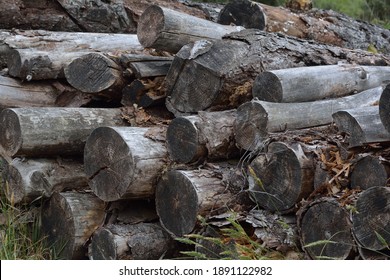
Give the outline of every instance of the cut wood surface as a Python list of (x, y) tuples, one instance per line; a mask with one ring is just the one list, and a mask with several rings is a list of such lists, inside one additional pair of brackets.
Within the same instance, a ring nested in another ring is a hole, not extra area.
[(98, 197), (104, 201), (112, 201), (123, 199), (154, 198), (155, 185), (165, 166), (168, 155), (165, 146), (165, 139), (166, 129), (163, 127), (158, 128), (134, 127), (99, 127), (94, 130), (88, 138), (84, 150), (84, 161), (85, 171), (90, 180), (89, 184), (92, 190)]
[(29, 202), (41, 197), (49, 198), (55, 192), (59, 192), (71, 190), (84, 190), (88, 188), (88, 181), (83, 169), (83, 164), (81, 160), (61, 159), (62, 158), (52, 159), (29, 159), (15, 158), (9, 163), (5, 165), (2, 175), (5, 182), (7, 182), (6, 195), (7, 199), (12, 203)]
[(348, 144), (349, 148), (358, 147), (362, 147), (369, 144), (390, 142), (390, 134), (384, 127), (379, 115), (379, 106), (371, 106), (367, 107), (364, 107), (339, 111), (333, 114), (333, 119), (340, 133), (345, 134), (345, 140)]
[(156, 77), (149, 79), (138, 79), (133, 81), (128, 85), (125, 86), (122, 91), (122, 95), (121, 104), (125, 106), (132, 106), (135, 104), (143, 108), (159, 105), (164, 105), (166, 96), (164, 86), (164, 77)]
[(211, 40), (220, 39), (225, 35), (232, 32), (241, 30), (244, 28), (234, 26), (222, 25), (203, 19), (162, 7), (156, 5), (152, 5), (144, 11), (139, 21), (137, 31), (137, 35), (142, 45), (146, 48), (153, 48), (173, 53), (177, 52), (186, 44), (202, 39), (207, 39)]
[(384, 89), (380, 98), (379, 103), (379, 113), (381, 121), (388, 132), (390, 132), (390, 82)]
[(109, 125), (126, 125), (121, 118), (121, 113), (120, 109), (80, 108), (14, 108), (16, 109), (6, 108), (0, 114), (0, 129), (2, 132), (0, 136), (0, 143), (8, 156), (36, 156), (40, 157), (45, 156), (71, 155), (82, 156), (85, 143), (87, 138), (92, 130), (100, 126)]
[(167, 131), (167, 146), (170, 157), (172, 160), (183, 163), (189, 163), (204, 159), (213, 160), (220, 160), (239, 157), (240, 153), (235, 144), (233, 124), (236, 118), (236, 110), (228, 110), (230, 111), (210, 112), (201, 112), (197, 115), (175, 118), (169, 125)]
[(253, 84), (252, 95), (260, 100), (275, 102), (298, 102), (313, 101), (328, 98), (333, 98), (340, 97), (356, 93), (376, 87), (381, 86), (383, 81), (390, 79), (390, 67), (382, 66), (366, 66), (346, 64), (340, 64), (338, 65), (317, 66), (309, 67), (301, 67), (268, 71), (263, 72), (257, 76)]
[(105, 216), (105, 203), (92, 194), (72, 192), (65, 192), (63, 193), (54, 193), (49, 200), (44, 203), (42, 210), (42, 226), (43, 236), (46, 236), (45, 241), (56, 253), (58, 258), (67, 260), (74, 259), (85, 259), (87, 255), (87, 249), (86, 244), (93, 232), (103, 224)]
[(385, 56), (358, 50), (350, 50), (328, 45), (320, 44), (291, 37), (285, 35), (265, 32), (251, 29), (229, 34), (225, 36), (223, 40), (218, 40), (211, 42), (200, 41), (185, 46), (176, 54), (166, 78), (167, 90), (167, 108), (176, 115), (194, 113), (203, 110), (224, 110), (235, 107), (251, 99), (252, 84), (257, 75), (264, 71), (286, 68), (321, 65), (333, 65), (340, 62), (384, 66), (390, 65), (390, 59)]
[(326, 125), (332, 122), (332, 114), (341, 110), (362, 107), (367, 107), (377, 103), (383, 91), (383, 87), (377, 87), (349, 96), (332, 99), (308, 102), (294, 103), (276, 103), (264, 101), (254, 100), (245, 103), (238, 107), (235, 128), (236, 141), (238, 146), (246, 150), (252, 150), (257, 148), (265, 139), (269, 132), (276, 132)]

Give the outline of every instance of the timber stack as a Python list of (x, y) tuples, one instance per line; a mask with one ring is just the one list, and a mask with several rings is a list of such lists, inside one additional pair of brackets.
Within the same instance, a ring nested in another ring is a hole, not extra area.
[[(10, 204), (41, 205), (42, 235), (50, 246), (55, 246), (61, 259), (155, 259), (177, 257), (183, 248), (214, 258), (219, 257), (224, 248), (241, 241), (225, 235), (225, 228), (240, 224), (250, 238), (268, 250), (278, 251), (281, 258), (338, 259), (388, 259), (390, 239), (390, 186), (390, 34), (388, 30), (329, 11), (314, 9), (299, 12), (283, 7), (272, 7), (247, 0), (234, 0), (224, 6), (160, 0), (151, 5), (146, 1), (113, 1), (96, 5), (94, 0), (82, 7), (71, 1), (57, 1), (44, 7), (50, 16), (38, 20), (38, 11), (45, 1), (12, 1), (10, 5), (0, 4), (0, 35), (0, 150), (2, 158), (3, 193)], [(199, 246), (187, 249), (179, 239), (195, 232)], [(226, 244), (221, 247), (209, 241), (208, 237), (220, 237)], [(374, 44), (379, 53), (367, 52), (368, 43)]]

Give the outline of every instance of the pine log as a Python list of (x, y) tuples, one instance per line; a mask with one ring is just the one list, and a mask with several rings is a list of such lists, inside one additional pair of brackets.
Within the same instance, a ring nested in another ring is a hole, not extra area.
[(339, 111), (332, 115), (334, 121), (340, 132), (346, 135), (345, 140), (348, 144), (348, 148), (361, 147), (369, 144), (390, 142), (390, 134), (384, 127), (379, 115), (379, 106), (371, 106)]
[(353, 94), (376, 87), (381, 86), (383, 81), (390, 79), (390, 67), (378, 66), (365, 66), (346, 64), (341, 64), (337, 65), (320, 66), (306, 67), (301, 67), (268, 71), (263, 72), (257, 76), (253, 84), (252, 95), (260, 100), (272, 102), (299, 102), (312, 101), (329, 98), (335, 98)]
[(152, 48), (172, 53), (176, 53), (186, 44), (202, 39), (206, 39), (211, 40), (220, 39), (225, 35), (232, 32), (242, 30), (242, 28), (228, 25), (222, 25), (203, 19), (162, 7), (156, 5), (152, 5), (144, 11), (138, 23), (137, 34), (139, 40), (145, 48)]
[(270, 132), (276, 132), (327, 125), (332, 122), (332, 114), (341, 110), (371, 106), (378, 102), (383, 89), (382, 87), (377, 87), (349, 96), (339, 98), (309, 102), (293, 103), (275, 103), (254, 99), (239, 106), (237, 110), (237, 117), (235, 125), (235, 138), (238, 146), (246, 150), (254, 150), (262, 143)]
[(219, 13), (218, 22), (222, 24), (233, 24), (242, 26), (246, 28), (254, 28), (264, 30), (268, 32), (279, 32), (300, 38), (312, 40), (323, 43), (351, 49), (358, 49), (367, 50), (370, 44), (383, 53), (390, 54), (390, 48), (387, 40), (390, 36), (390, 31), (384, 28), (362, 21), (356, 20), (343, 14), (330, 10), (324, 10), (314, 9), (304, 12), (297, 13), (288, 9), (281, 7), (275, 7), (248, 0), (232, 0)]
[(157, 260), (163, 257), (169, 257), (169, 254), (173, 247), (173, 240), (158, 223), (140, 223), (131, 225), (121, 224), (115, 224), (109, 225), (97, 230), (93, 235), (88, 254), (91, 260), (116, 260), (120, 259), (149, 260)]
[(379, 113), (381, 121), (387, 131), (390, 132), (390, 82), (384, 89), (380, 98), (379, 103)]
[(352, 224), (349, 212), (336, 198), (330, 197), (326, 197), (315, 200), (300, 210), (298, 221), (300, 236), (303, 249), (311, 259), (329, 259), (342, 260), (347, 259), (356, 255), (356, 246), (352, 234)]
[(227, 35), (223, 39), (210, 42), (200, 41), (185, 46), (176, 54), (166, 78), (167, 90), (167, 108), (176, 115), (194, 113), (203, 110), (224, 110), (235, 107), (251, 99), (252, 84), (257, 75), (264, 71), (275, 70), (283, 68), (336, 64), (340, 62), (367, 65), (389, 66), (390, 62), (389, 58), (383, 55), (356, 50), (349, 50), (327, 45), (318, 44), (311, 41), (306, 41), (280, 34), (268, 33), (258, 30), (245, 30)]
[(376, 186), (386, 186), (387, 184), (388, 178), (390, 178), (390, 165), (383, 158), (371, 155), (364, 155), (356, 162), (354, 166), (352, 171), (350, 180), (352, 189), (360, 189), (365, 190), (371, 187)]
[(163, 127), (159, 128), (133, 127), (99, 127), (93, 131), (87, 140), (84, 151), (84, 161), (85, 171), (90, 180), (89, 184), (92, 190), (98, 197), (104, 201), (113, 201), (121, 199), (129, 199), (150, 198), (154, 197), (155, 187), (158, 177), (164, 169), (168, 155), (165, 146), (165, 137), (166, 129)]
[(121, 111), (117, 109), (79, 108), (19, 108), (13, 109), (9, 108), (3, 110), (0, 114), (0, 143), (8, 156), (40, 156), (76, 155), (82, 156), (86, 140), (92, 130), (100, 126), (109, 125), (126, 125), (121, 118)]
[[(388, 187), (380, 186), (374, 186), (362, 192), (359, 196), (356, 203), (356, 211), (354, 211), (352, 216), (353, 228), (353, 233), (357, 242), (361, 247), (372, 251), (379, 252), (383, 250), (389, 250), (390, 238), (390, 221), (389, 223), (390, 215), (389, 203), (390, 197), (390, 190)], [(389, 251), (388, 254), (390, 256)]]
[(164, 104), (166, 96), (165, 91), (163, 86), (164, 82), (164, 77), (157, 77), (150, 79), (138, 79), (125, 86), (122, 91), (122, 95), (121, 104), (125, 106), (132, 106), (136, 104), (140, 107), (145, 108)]
[(236, 118), (236, 110), (228, 110), (230, 111), (212, 112), (201, 112), (197, 115), (175, 118), (169, 125), (167, 131), (167, 147), (171, 160), (182, 163), (188, 163), (206, 159), (213, 160), (224, 160), (239, 157), (240, 153), (235, 144), (233, 125)]
[(92, 194), (72, 192), (66, 192), (64, 193), (54, 193), (49, 200), (44, 203), (42, 210), (42, 226), (43, 236), (46, 236), (45, 240), (50, 247), (59, 259), (85, 259), (87, 251), (86, 243), (92, 235), (94, 231), (103, 224), (105, 216), (105, 203)]
[(59, 192), (71, 190), (85, 190), (88, 186), (88, 181), (83, 169), (83, 164), (81, 160), (59, 159), (27, 159), (15, 158), (9, 163), (5, 165), (3, 173), (3, 180), (7, 181), (6, 196), (11, 203), (30, 202), (41, 197), (49, 198), (55, 192)]

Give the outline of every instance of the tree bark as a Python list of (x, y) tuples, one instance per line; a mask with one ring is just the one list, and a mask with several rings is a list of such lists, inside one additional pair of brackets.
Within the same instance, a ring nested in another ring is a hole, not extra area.
[(198, 42), (187, 45), (176, 54), (166, 78), (167, 90), (167, 108), (176, 115), (194, 113), (203, 110), (224, 110), (235, 107), (251, 99), (252, 84), (257, 75), (264, 71), (307, 66), (336, 64), (340, 62), (370, 65), (386, 66), (390, 64), (389, 58), (385, 56), (357, 50), (349, 50), (327, 45), (323, 45), (286, 36), (281, 34), (267, 33), (257, 30), (243, 30), (243, 31), (226, 35), (223, 40), (219, 40), (212, 42)]
[(48, 198), (55, 192), (59, 192), (71, 190), (83, 190), (88, 188), (88, 181), (83, 169), (83, 164), (80, 160), (60, 159), (27, 159), (15, 158), (9, 163), (5, 165), (3, 173), (3, 180), (7, 182), (6, 197), (11, 203), (30, 202), (40, 197)]
[(164, 86), (164, 77), (157, 77), (150, 79), (139, 79), (135, 80), (128, 85), (124, 87), (122, 91), (122, 95), (121, 104), (125, 106), (132, 106), (136, 104), (140, 107), (145, 108), (164, 104), (166, 96)]
[(46, 241), (56, 254), (59, 259), (85, 259), (87, 251), (86, 243), (92, 235), (94, 231), (103, 224), (105, 216), (105, 203), (93, 195), (86, 193), (67, 192), (65, 193), (54, 193), (48, 201), (43, 205), (42, 214), (42, 227), (43, 235), (47, 236)]
[(213, 112), (201, 112), (197, 115), (175, 118), (169, 125), (167, 131), (167, 147), (171, 159), (181, 163), (189, 163), (198, 161), (203, 159), (216, 160), (224, 160), (239, 157), (240, 153), (235, 144), (233, 127), (236, 117), (236, 110)]
[(0, 117), (0, 130), (3, 132), (0, 136), (0, 143), (8, 156), (36, 156), (40, 157), (45, 156), (71, 155), (82, 156), (86, 140), (92, 130), (100, 126), (111, 125), (126, 125), (121, 118), (121, 111), (117, 109), (72, 108), (23, 108), (9, 109), (11, 108), (2, 110)]
[(98, 197), (104, 201), (113, 201), (123, 199), (154, 198), (155, 184), (166, 164), (167, 157), (168, 157), (165, 145), (165, 137), (166, 129), (163, 127), (157, 128), (129, 127), (99, 127), (92, 132), (86, 143), (84, 153), (84, 161), (85, 171), (90, 180), (90, 186), (92, 190)]
[(390, 82), (384, 89), (380, 98), (379, 103), (379, 113), (381, 121), (388, 133), (389, 131), (390, 133)]
[(321, 100), (321, 99), (342, 97), (380, 86), (381, 86), (383, 81), (388, 80), (390, 76), (390, 67), (376, 66), (365, 66), (345, 64), (336, 65), (303, 67), (284, 69), (263, 72), (257, 76), (253, 84), (252, 93), (253, 97), (256, 97), (261, 100), (272, 102), (301, 102)]
[(265, 140), (269, 132), (276, 132), (320, 126), (332, 123), (332, 113), (342, 110), (370, 106), (378, 102), (383, 89), (382, 86), (359, 93), (349, 96), (333, 99), (308, 102), (294, 103), (277, 103), (255, 100), (244, 103), (237, 110), (237, 117), (235, 125), (235, 132), (237, 145), (246, 150), (254, 150)]
[(206, 39), (211, 40), (220, 39), (225, 35), (232, 32), (242, 30), (242, 27), (237, 27), (219, 24), (183, 13), (155, 5), (153, 5), (146, 9), (139, 20), (137, 31), (137, 35), (142, 45), (146, 48), (151, 48), (172, 53), (176, 53), (186, 44), (202, 39)]
[(97, 230), (93, 235), (88, 254), (91, 260), (123, 260), (127, 259), (140, 260), (157, 260), (163, 257), (168, 257), (173, 248), (173, 240), (158, 223), (139, 223), (130, 225), (122, 224), (115, 224), (109, 225)]
[(347, 142), (349, 148), (362, 147), (369, 144), (390, 142), (390, 134), (384, 127), (379, 115), (379, 106), (368, 106), (370, 107), (365, 107), (345, 110), (339, 111), (333, 114), (333, 119), (340, 133), (345, 134), (345, 142)]

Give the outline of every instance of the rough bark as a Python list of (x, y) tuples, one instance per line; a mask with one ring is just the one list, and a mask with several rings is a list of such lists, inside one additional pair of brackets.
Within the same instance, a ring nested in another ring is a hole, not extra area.
[(384, 89), (380, 98), (379, 103), (379, 113), (381, 121), (387, 131), (390, 132), (390, 84), (388, 84)]
[(164, 77), (157, 77), (150, 79), (139, 79), (135, 80), (128, 85), (124, 87), (122, 91), (122, 95), (121, 104), (125, 106), (132, 106), (136, 104), (140, 107), (145, 108), (158, 105), (163, 105), (166, 97), (165, 93), (164, 84)]
[(165, 145), (165, 137), (166, 129), (163, 127), (159, 128), (129, 127), (99, 127), (93, 131), (87, 140), (84, 151), (84, 161), (85, 171), (90, 180), (89, 184), (92, 190), (98, 197), (104, 201), (112, 201), (123, 199), (154, 198), (155, 190), (155, 183), (166, 165), (166, 161), (168, 156)]
[(176, 53), (186, 44), (197, 41), (201, 39), (206, 39), (211, 40), (220, 39), (225, 35), (232, 32), (242, 30), (242, 28), (226, 25), (222, 25), (203, 19), (162, 7), (154, 5), (146, 9), (139, 20), (137, 31), (137, 35), (142, 45), (146, 48), (151, 48), (172, 53)]
[(240, 153), (235, 144), (233, 125), (236, 118), (236, 110), (213, 112), (201, 112), (197, 115), (175, 118), (169, 125), (167, 131), (167, 147), (171, 159), (178, 162), (185, 163), (195, 162), (203, 159), (214, 160), (221, 160), (239, 157)]
[(258, 75), (253, 84), (252, 95), (260, 100), (275, 102), (300, 102), (313, 101), (322, 99), (342, 97), (380, 86), (381, 86), (383, 81), (390, 79), (390, 67), (372, 66), (365, 66), (345, 64), (336, 65), (303, 67), (266, 71)]
[(235, 125), (235, 132), (237, 145), (246, 150), (252, 150), (257, 148), (266, 138), (269, 132), (277, 132), (326, 125), (332, 122), (332, 114), (338, 111), (347, 109), (371, 106), (378, 102), (383, 89), (382, 86), (353, 95), (339, 98), (309, 102), (293, 103), (277, 103), (255, 100), (242, 104), (237, 110), (237, 117)]
[(42, 227), (43, 235), (48, 237), (45, 240), (58, 255), (59, 259), (86, 259), (87, 248), (85, 245), (95, 230), (103, 224), (105, 216), (105, 203), (92, 194), (72, 192), (65, 193), (54, 193), (49, 200), (44, 203), (42, 211)]
[(6, 195), (7, 199), (12, 203), (29, 202), (41, 197), (49, 198), (55, 192), (59, 192), (71, 190), (84, 190), (88, 188), (88, 181), (83, 169), (83, 164), (81, 160), (74, 160), (58, 158), (56, 159), (27, 159), (15, 158), (9, 163), (5, 165), (2, 175), (5, 182), (7, 182)]
[(121, 118), (121, 111), (117, 109), (81, 108), (14, 108), (16, 109), (7, 108), (2, 111), (0, 115), (0, 130), (3, 132), (0, 136), (0, 142), (7, 156), (36, 156), (40, 157), (45, 156), (71, 155), (82, 156), (86, 140), (92, 130), (100, 126), (111, 125), (126, 125)]
[(211, 42), (200, 41), (185, 46), (176, 54), (166, 78), (167, 90), (167, 108), (177, 115), (182, 114), (195, 113), (201, 110), (221, 110), (236, 107), (251, 98), (252, 83), (256, 76), (265, 70), (275, 70), (283, 68), (336, 64), (340, 62), (384, 66), (390, 65), (390, 59), (385, 56), (357, 50), (349, 50), (333, 46), (318, 44), (311, 41), (306, 41), (280, 34), (268, 33), (258, 30), (243, 30), (243, 31), (226, 35), (224, 39)]

